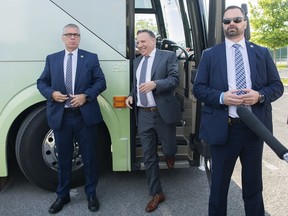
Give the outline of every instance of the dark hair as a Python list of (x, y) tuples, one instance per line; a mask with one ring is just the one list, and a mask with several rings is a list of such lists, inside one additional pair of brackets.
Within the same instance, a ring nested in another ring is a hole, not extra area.
[(143, 30), (138, 30), (137, 33), (137, 35), (141, 33), (148, 33), (151, 37), (156, 38), (155, 33), (154, 35), (153, 31), (146, 29), (141, 29)]
[(240, 7), (235, 5), (230, 5), (232, 6), (228, 6), (225, 10), (223, 14), (223, 16), (226, 12), (227, 11), (231, 9), (239, 9), (243, 15), (244, 18), (245, 16), (245, 10), (244, 12), (243, 8)]

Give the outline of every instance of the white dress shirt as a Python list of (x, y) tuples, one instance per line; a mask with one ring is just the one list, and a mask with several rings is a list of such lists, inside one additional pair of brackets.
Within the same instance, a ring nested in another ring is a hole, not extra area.
[[(151, 81), (152, 71), (152, 66), (153, 64), (156, 51), (156, 47), (149, 55), (149, 56), (147, 64), (146, 83), (147, 82)], [(147, 93), (147, 97), (148, 103), (147, 107), (152, 107), (156, 106), (156, 104), (153, 96), (152, 91), (151, 91)], [(139, 84), (140, 74), (143, 62), (145, 58), (143, 57), (140, 62), (136, 71), (137, 87), (138, 90), (139, 88)], [(140, 102), (139, 89), (137, 92), (137, 98), (138, 98), (137, 102), (137, 106), (143, 107), (143, 106)]]
[[(72, 56), (72, 91), (74, 95), (74, 93), (75, 81), (77, 65), (78, 51), (78, 49), (77, 49), (70, 53), (74, 54)], [(63, 66), (64, 72), (64, 82), (65, 84), (66, 76), (66, 72), (67, 62), (69, 55), (67, 55), (71, 52), (69, 52), (66, 50), (65, 49), (65, 54)]]
[[(236, 78), (235, 63), (234, 65), (235, 59), (235, 49), (233, 46), (235, 43), (225, 38), (226, 49), (227, 69), (227, 74), (229, 90), (236, 90)], [(251, 77), (249, 61), (246, 46), (245, 39), (243, 38), (242, 40), (237, 43), (241, 45), (239, 49), (243, 57), (244, 66), (246, 79), (246, 87), (247, 89), (251, 89), (252, 85), (251, 81)], [(229, 106), (229, 116), (234, 118), (238, 118), (239, 117), (236, 111), (237, 107), (238, 106)]]

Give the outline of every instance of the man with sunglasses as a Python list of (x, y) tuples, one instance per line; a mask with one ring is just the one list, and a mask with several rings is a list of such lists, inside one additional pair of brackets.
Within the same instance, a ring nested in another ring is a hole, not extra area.
[(97, 101), (97, 96), (106, 89), (106, 84), (105, 77), (100, 66), (97, 55), (78, 48), (80, 41), (80, 31), (78, 26), (74, 24), (68, 24), (63, 29), (62, 40), (66, 49), (47, 56), (44, 69), (40, 77), (37, 81), (37, 86), (40, 92), (47, 100), (47, 118), (49, 126), (54, 132), (55, 141), (58, 157), (58, 178), (57, 199), (49, 209), (49, 213), (54, 214), (62, 210), (63, 206), (67, 204), (71, 201), (69, 192), (70, 184), (74, 144), (75, 140), (78, 144), (84, 167), (85, 179), (85, 191), (88, 202), (88, 209), (93, 212), (99, 210), (99, 203), (96, 194), (96, 188), (98, 180), (96, 151), (97, 139), (97, 124), (102, 121), (102, 116), (99, 105)]
[(228, 6), (224, 12), (223, 19), (223, 28), (226, 41), (204, 51), (200, 62), (194, 84), (193, 91), (196, 98), (203, 103), (199, 137), (210, 145), (212, 164), (212, 179), (209, 203), (209, 216), (223, 216), (227, 214), (227, 198), (231, 177), (236, 162), (239, 156), (242, 167), (242, 184), (245, 212), (247, 216), (264, 216), (264, 207), (262, 193), (263, 188), (262, 179), (262, 165), (263, 141), (246, 126), (240, 119), (236, 111), (238, 106), (246, 106), (264, 123), (266, 127), (272, 131), (272, 111), (271, 103), (279, 98), (283, 93), (283, 87), (276, 67), (269, 53), (268, 49), (245, 40), (244, 33), (247, 23), (244, 11), (239, 6)]

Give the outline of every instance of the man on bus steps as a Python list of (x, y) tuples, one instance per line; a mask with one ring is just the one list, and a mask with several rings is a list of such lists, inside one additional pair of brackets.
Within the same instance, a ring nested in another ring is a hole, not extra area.
[(93, 212), (99, 210), (99, 202), (96, 196), (96, 186), (98, 182), (97, 163), (96, 155), (97, 135), (96, 133), (97, 125), (102, 120), (102, 116), (99, 105), (97, 101), (97, 96), (106, 89), (106, 81), (98, 60), (97, 55), (78, 48), (80, 41), (80, 31), (77, 25), (73, 24), (69, 24), (64, 27), (63, 32), (62, 39), (65, 45), (65, 50), (47, 56), (44, 70), (37, 82), (37, 86), (40, 92), (47, 100), (47, 117), (48, 123), (54, 134), (58, 157), (58, 178), (59, 182), (57, 190), (57, 200), (50, 206), (49, 213), (54, 214), (62, 210), (63, 206), (71, 201), (69, 191), (69, 187), (71, 175), (74, 141), (78, 142), (84, 166), (85, 178), (85, 191), (88, 202), (88, 209)]
[(163, 202), (165, 199), (161, 185), (159, 169), (159, 161), (157, 153), (158, 143), (158, 138), (161, 144), (163, 153), (166, 157), (166, 161), (167, 167), (172, 169), (174, 166), (174, 156), (177, 152), (176, 135), (176, 123), (181, 120), (181, 111), (177, 100), (174, 94), (175, 90), (179, 83), (177, 58), (174, 52), (156, 49), (156, 38), (152, 31), (145, 29), (137, 32), (137, 47), (141, 55), (136, 58), (133, 63), (133, 70), (134, 74), (133, 83), (133, 88), (129, 96), (126, 101), (126, 105), (131, 109), (134, 107), (136, 114), (137, 123), (140, 140), (143, 150), (143, 156), (149, 190), (149, 194), (153, 197), (148, 203), (145, 210), (150, 213), (157, 208), (159, 203)]

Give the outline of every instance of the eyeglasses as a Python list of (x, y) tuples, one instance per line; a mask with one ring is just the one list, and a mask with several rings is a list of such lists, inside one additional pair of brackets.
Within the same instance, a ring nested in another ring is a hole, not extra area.
[(222, 22), (223, 22), (223, 24), (227, 25), (231, 23), (232, 19), (234, 23), (238, 23), (242, 22), (243, 19), (244, 21), (246, 20), (242, 17), (235, 17), (233, 18), (224, 18)]
[(71, 37), (74, 36), (76, 38), (80, 37), (80, 34), (76, 33), (65, 33), (67, 34), (62, 34), (65, 36), (69, 38), (73, 38)]

